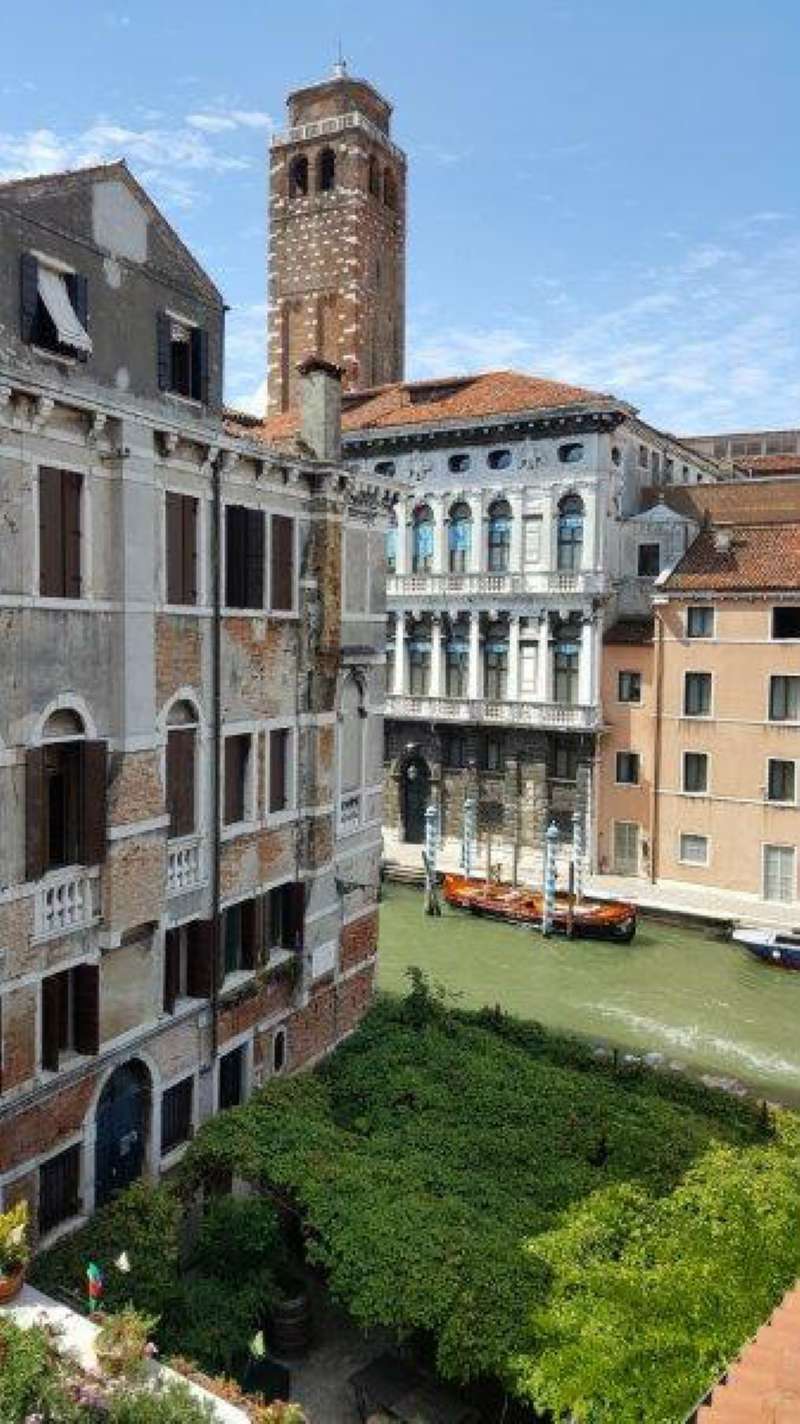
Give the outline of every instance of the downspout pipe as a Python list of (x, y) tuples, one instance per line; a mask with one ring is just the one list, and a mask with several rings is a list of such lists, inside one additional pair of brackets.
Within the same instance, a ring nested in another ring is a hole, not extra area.
[(211, 972), (211, 1066), (212, 1070), (218, 1055), (220, 895), (221, 837), (221, 768), (222, 746), (221, 679), (221, 476), (223, 458), (221, 452), (216, 452), (211, 462), (212, 495), (211, 548), (212, 591), (212, 655), (211, 659), (212, 705), (212, 716), (211, 853), (211, 913), (212, 919), (211, 942), (212, 961)]

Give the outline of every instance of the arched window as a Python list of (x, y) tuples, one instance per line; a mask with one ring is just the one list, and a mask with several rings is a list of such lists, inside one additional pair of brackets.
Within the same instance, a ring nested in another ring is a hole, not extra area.
[(489, 701), (499, 702), (505, 700), (507, 693), (508, 661), (508, 629), (505, 621), (499, 620), (488, 627), (484, 644), (484, 696)]
[(581, 498), (574, 494), (568, 494), (560, 502), (558, 508), (557, 562), (558, 571), (576, 572), (581, 568), (582, 556), (584, 516), (584, 507)]
[(26, 757), (26, 880), (36, 880), (50, 870), (72, 865), (95, 865), (106, 857), (106, 818), (107, 748), (105, 742), (88, 740), (85, 723), (76, 710), (65, 708), (54, 711), (43, 726), (41, 745), (29, 748)]
[(411, 696), (423, 697), (428, 695), (430, 679), (431, 655), (431, 641), (429, 625), (420, 621), (414, 628), (408, 644), (409, 670), (409, 688)]
[(364, 714), (362, 687), (356, 677), (350, 674), (343, 686), (340, 705), (340, 788), (343, 795), (357, 791), (361, 788), (363, 780)]
[(468, 697), (469, 635), (468, 625), (464, 619), (454, 621), (451, 625), (450, 633), (445, 646), (446, 696), (456, 698)]
[(383, 200), (385, 205), (392, 210), (396, 209), (397, 205), (397, 189), (394, 175), (390, 167), (384, 168), (383, 185)]
[(330, 148), (325, 148), (319, 153), (317, 161), (317, 191), (323, 192), (332, 191), (335, 186), (335, 176), (336, 160), (334, 151)]
[(456, 452), (449, 457), (448, 462), (448, 468), (451, 472), (456, 473), (464, 472), (469, 469), (471, 461), (469, 453), (465, 452)]
[(380, 197), (380, 170), (378, 162), (374, 155), (369, 157), (368, 174), (368, 190), (370, 194), (376, 197)]
[(198, 719), (196, 709), (186, 699), (175, 703), (170, 709), (167, 720), (166, 771), (166, 808), (169, 815), (169, 839), (175, 839), (194, 834), (196, 827), (196, 791), (197, 781), (196, 768)]
[(496, 500), (489, 508), (488, 541), (488, 568), (490, 572), (506, 572), (509, 566), (511, 527), (511, 510), (507, 500)]
[(431, 570), (433, 562), (434, 530), (432, 511), (427, 504), (423, 504), (414, 511), (412, 529), (412, 569), (414, 573), (427, 572)]
[(466, 502), (461, 501), (452, 506), (450, 513), (448, 544), (449, 548), (449, 572), (460, 573), (468, 571), (471, 546), (472, 518), (469, 506)]
[(308, 194), (309, 171), (307, 156), (299, 155), (292, 160), (289, 171), (289, 198), (294, 198)]
[(385, 548), (387, 573), (395, 574), (397, 565), (397, 538), (398, 534), (396, 514), (392, 510), (387, 527), (385, 537)]
[(581, 628), (577, 617), (572, 617), (557, 624), (553, 655), (554, 661), (554, 700), (558, 703), (573, 705), (578, 702), (578, 682)]

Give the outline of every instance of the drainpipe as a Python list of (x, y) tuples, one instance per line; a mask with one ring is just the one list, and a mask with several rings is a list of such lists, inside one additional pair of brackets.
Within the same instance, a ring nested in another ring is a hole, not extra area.
[(658, 875), (659, 819), (660, 809), (659, 792), (662, 722), (663, 668), (663, 643), (664, 631), (662, 619), (657, 608), (654, 608), (655, 621), (654, 674), (654, 697), (653, 766), (650, 817), (650, 881), (655, 885)]
[(211, 462), (212, 492), (211, 565), (212, 575), (212, 700), (211, 873), (212, 955), (211, 978), (211, 1065), (212, 1071), (218, 1055), (220, 891), (221, 833), (221, 767), (222, 745), (221, 684), (221, 471), (223, 456), (217, 451)]

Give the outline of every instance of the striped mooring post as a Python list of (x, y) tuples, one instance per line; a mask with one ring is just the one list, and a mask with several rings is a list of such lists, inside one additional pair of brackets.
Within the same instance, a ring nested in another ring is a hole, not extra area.
[(477, 804), (475, 798), (468, 797), (464, 799), (463, 810), (463, 822), (461, 856), (461, 864), (464, 875), (468, 878), (472, 876), (475, 856), (476, 820)]
[(541, 930), (544, 935), (548, 935), (552, 929), (556, 889), (556, 849), (558, 838), (558, 827), (553, 821), (547, 828), (545, 839), (544, 875), (543, 892), (543, 904)]
[(572, 816), (573, 838), (574, 892), (575, 903), (581, 903), (583, 896), (584, 859), (585, 853), (583, 834), (583, 819), (580, 811), (575, 811)]
[(439, 901), (437, 871), (437, 859), (439, 843), (439, 815), (437, 806), (430, 804), (425, 813), (425, 849), (423, 857), (426, 879), (425, 910), (427, 914), (437, 916), (442, 913)]

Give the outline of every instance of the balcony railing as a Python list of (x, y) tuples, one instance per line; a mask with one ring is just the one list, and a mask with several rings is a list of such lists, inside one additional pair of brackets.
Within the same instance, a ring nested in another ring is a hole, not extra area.
[(202, 842), (200, 836), (192, 836), (169, 842), (167, 852), (167, 895), (181, 894), (203, 885), (203, 865)]
[(595, 730), (601, 724), (600, 709), (594, 705), (526, 702), (496, 702), (485, 699), (461, 699), (395, 696), (387, 696), (385, 713), (387, 717), (406, 717), (428, 721), (481, 722), (495, 724)]
[(535, 594), (597, 594), (605, 591), (607, 580), (603, 573), (596, 571), (580, 571), (573, 573), (555, 572), (517, 572), (499, 573), (481, 572), (390, 575), (387, 580), (387, 595), (391, 597), (440, 596), (486, 594), (504, 596)]
[(362, 129), (370, 138), (379, 143), (395, 156), (402, 159), (402, 153), (386, 134), (364, 115), (357, 111), (353, 111), (347, 114), (330, 117), (291, 127), (273, 134), (271, 144), (275, 148), (310, 140), (333, 136), (353, 128)]
[(48, 874), (36, 892), (34, 908), (34, 938), (46, 939), (87, 927), (97, 919), (98, 893), (99, 881), (97, 871), (93, 873), (81, 868), (72, 868)]

